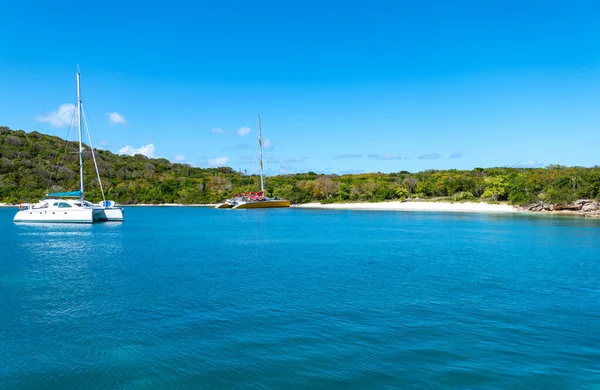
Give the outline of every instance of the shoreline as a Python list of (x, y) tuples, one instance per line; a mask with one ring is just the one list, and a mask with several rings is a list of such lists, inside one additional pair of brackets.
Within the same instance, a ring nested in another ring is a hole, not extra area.
[[(501, 214), (521, 214), (596, 218), (600, 218), (600, 212), (588, 212), (576, 210), (533, 210), (520, 206), (514, 206), (507, 204), (493, 204), (482, 202), (455, 202), (430, 200), (428, 201), (395, 201), (373, 202), (341, 203), (328, 203), (324, 204), (315, 202), (302, 204), (293, 204), (289, 208), (298, 209), (368, 211), (424, 212), (443, 212), (466, 213)], [(194, 207), (213, 208), (218, 204), (178, 204), (166, 203), (164, 204), (118, 204), (119, 207)], [(0, 208), (18, 208), (19, 204), (12, 204), (0, 203)]]
[[(117, 204), (118, 207), (213, 207), (218, 204)], [(0, 208), (19, 208), (19, 204), (12, 204), (0, 203)]]
[(449, 202), (421, 201), (411, 201), (407, 202), (394, 201), (390, 202), (362, 203), (333, 203), (329, 204), (311, 203), (297, 205), (293, 205), (294, 208), (311, 209), (348, 210), (373, 211), (417, 211), (440, 212), (460, 212), (483, 213), (522, 213), (527, 211), (520, 210), (513, 206), (504, 204), (491, 204), (480, 202), (466, 202), (462, 203), (458, 202), (454, 203)]
[(218, 204), (217, 203), (213, 204), (176, 204), (167, 203), (163, 204), (128, 204), (122, 205), (124, 204), (119, 204), (116, 206), (123, 207), (214, 207)]

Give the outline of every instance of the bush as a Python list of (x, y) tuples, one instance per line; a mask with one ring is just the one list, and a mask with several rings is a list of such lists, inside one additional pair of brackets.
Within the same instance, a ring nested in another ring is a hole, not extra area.
[[(454, 201), (467, 201), (482, 197), (497, 201), (509, 200), (513, 204), (530, 204), (542, 200), (556, 204), (569, 203), (576, 199), (600, 197), (600, 167), (552, 167), (545, 168), (477, 168), (473, 170), (431, 170), (413, 173), (402, 171), (391, 174), (376, 173), (336, 175), (332, 174), (301, 173), (266, 177), (265, 182), (267, 195), (289, 199), (292, 203), (360, 201), (381, 201), (394, 199), (444, 197)], [(227, 167), (202, 169), (185, 164), (173, 164), (165, 159), (153, 159), (141, 155), (129, 156), (114, 154), (104, 150), (97, 150), (96, 156), (105, 192), (112, 199), (120, 203), (216, 203), (243, 191), (258, 191), (260, 184), (258, 175), (247, 175)], [(79, 169), (76, 143), (65, 141), (59, 138), (34, 132), (15, 131), (0, 126), (0, 201), (36, 201), (54, 187), (67, 191), (79, 188)], [(86, 146), (84, 166), (86, 194), (90, 201), (97, 202), (101, 197), (89, 151)]]
[(455, 194), (452, 197), (454, 201), (458, 201), (473, 200), (477, 198), (470, 192), (466, 191), (462, 191)]

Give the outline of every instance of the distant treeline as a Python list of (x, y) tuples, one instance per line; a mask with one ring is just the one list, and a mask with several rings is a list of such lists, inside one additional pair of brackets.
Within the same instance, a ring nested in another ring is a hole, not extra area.
[[(470, 170), (431, 170), (415, 173), (404, 171), (388, 174), (379, 173), (344, 175), (325, 175), (312, 172), (268, 177), (266, 181), (266, 195), (289, 199), (292, 203), (401, 200), (408, 198), (445, 198), (457, 201), (471, 200), (504, 201), (519, 205), (538, 203), (566, 204), (578, 199), (600, 198), (600, 167), (587, 168), (577, 167), (550, 166), (545, 168), (477, 168)], [(244, 175), (229, 168), (196, 168), (186, 164), (172, 163), (166, 159), (154, 159), (139, 155), (132, 156), (118, 155), (105, 150), (95, 150), (104, 190), (108, 198), (123, 204), (146, 203), (154, 204), (165, 203), (216, 203), (239, 192), (259, 190), (260, 181), (257, 175)], [(0, 127), (0, 202), (13, 203), (40, 200), (47, 192), (77, 189), (79, 185), (77, 145), (53, 136)], [(85, 148), (85, 173), (86, 199), (97, 201), (101, 199), (90, 150)]]

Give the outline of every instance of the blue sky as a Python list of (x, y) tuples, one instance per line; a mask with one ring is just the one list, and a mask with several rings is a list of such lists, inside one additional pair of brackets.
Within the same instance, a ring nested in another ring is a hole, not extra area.
[(599, 164), (600, 119), (600, 1), (407, 1), (329, 2), (309, 0), (297, 3), (276, 1), (246, 2), (177, 1), (154, 3), (130, 1), (70, 2), (19, 1), (0, 4), (0, 125), (66, 137), (68, 126), (63, 126), (74, 98), (74, 74), (78, 63), (82, 72), (82, 92), (95, 144), (115, 152), (140, 152), (198, 166), (225, 165), (254, 172), (257, 166), (256, 115), (261, 114), (268, 174), (308, 171), (342, 173), (503, 166), (560, 164), (590, 166)]

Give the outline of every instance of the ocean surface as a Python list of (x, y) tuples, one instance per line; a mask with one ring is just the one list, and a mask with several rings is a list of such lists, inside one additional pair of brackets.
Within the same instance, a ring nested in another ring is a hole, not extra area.
[(130, 207), (125, 210), (126, 222), (88, 225), (13, 224), (14, 209), (0, 209), (0, 389), (508, 389), (600, 389), (600, 220), (540, 216), (282, 209), (274, 210), (221, 210), (185, 207)]

